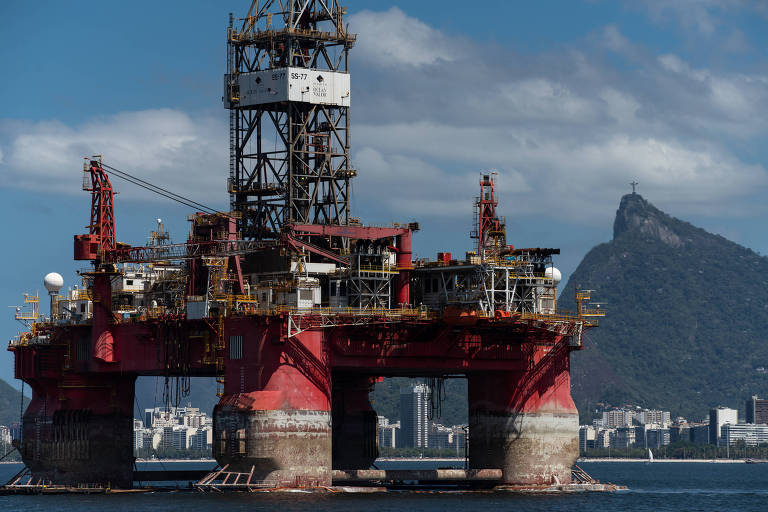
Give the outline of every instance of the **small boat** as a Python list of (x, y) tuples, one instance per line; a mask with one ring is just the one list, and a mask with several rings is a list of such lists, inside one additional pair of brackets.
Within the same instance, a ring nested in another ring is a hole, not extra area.
[(648, 450), (648, 459), (647, 463), (649, 463), (649, 464), (653, 462), (654, 458), (653, 459), (653, 454), (650, 448)]

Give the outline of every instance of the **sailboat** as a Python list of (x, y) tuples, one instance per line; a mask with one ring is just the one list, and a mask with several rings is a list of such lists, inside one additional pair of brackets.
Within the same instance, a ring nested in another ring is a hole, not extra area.
[(653, 459), (653, 454), (650, 448), (648, 450), (648, 459), (647, 463), (649, 464), (653, 462), (654, 458)]

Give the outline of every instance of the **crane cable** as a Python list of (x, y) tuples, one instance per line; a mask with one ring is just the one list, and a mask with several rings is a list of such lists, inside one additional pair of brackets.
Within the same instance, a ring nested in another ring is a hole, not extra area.
[(215, 214), (230, 217), (229, 213), (222, 212), (186, 197), (182, 196), (164, 188), (132, 175), (126, 172), (109, 165), (102, 163), (102, 167), (109, 169), (113, 175), (140, 187), (172, 200), (189, 207), (203, 210), (204, 213), (211, 214)]

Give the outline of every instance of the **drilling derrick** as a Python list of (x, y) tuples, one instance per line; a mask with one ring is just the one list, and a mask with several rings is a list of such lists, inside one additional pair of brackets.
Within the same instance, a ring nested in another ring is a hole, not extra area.
[(495, 181), (492, 175), (483, 175), (480, 181), (480, 195), (475, 198), (475, 226), (470, 237), (477, 240), (477, 254), (481, 258), (498, 254), (501, 250), (506, 249), (506, 232), (505, 219), (497, 217), (496, 210), (498, 203), (495, 194)]
[(227, 36), (227, 65), (224, 104), (230, 111), (230, 167), (229, 190), (232, 211), (239, 213), (239, 230), (245, 238), (276, 239), (287, 222), (346, 225), (350, 217), (349, 202), (350, 180), (357, 173), (350, 168), (349, 138), (350, 81), (348, 71), (348, 53), (355, 41), (355, 36), (346, 32), (343, 17), (345, 11), (336, 0), (301, 0), (279, 1), (253, 1), (247, 16), (236, 22), (231, 18)]

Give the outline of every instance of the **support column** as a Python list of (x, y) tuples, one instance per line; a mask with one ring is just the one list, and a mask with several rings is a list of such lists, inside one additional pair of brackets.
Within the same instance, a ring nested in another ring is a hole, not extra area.
[(502, 468), (504, 484), (512, 485), (545, 485), (571, 482), (571, 467), (578, 457), (578, 414), (570, 392), (569, 356), (567, 349), (547, 355), (547, 347), (530, 348), (533, 353), (531, 366), (527, 371), (489, 372), (468, 375), (469, 425), (469, 464), (471, 469)]
[(324, 370), (322, 360), (322, 332), (306, 331), (297, 338), (290, 338), (286, 341), (259, 341), (246, 336), (243, 342), (243, 360), (228, 360), (225, 391), (214, 411), (214, 456), (221, 466), (229, 465), (228, 470), (249, 473), (253, 470), (250, 483), (273, 487), (307, 487), (331, 485), (331, 428), (329, 371)]
[(373, 384), (373, 378), (364, 375), (346, 374), (334, 374), (333, 379), (332, 411), (333, 429), (332, 435), (333, 443), (333, 469), (369, 469), (378, 456), (378, 417), (370, 402), (370, 394)]
[(20, 448), (23, 461), (35, 478), (43, 478), (55, 484), (71, 485), (86, 484), (99, 484), (116, 488), (131, 488), (133, 483), (133, 408), (135, 376), (103, 375), (99, 376), (67, 375), (60, 380), (26, 379), (32, 389), (32, 399), (23, 416), (22, 442)]

